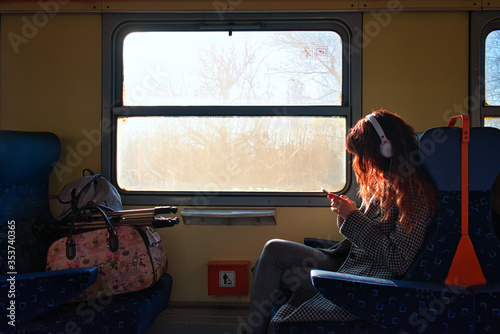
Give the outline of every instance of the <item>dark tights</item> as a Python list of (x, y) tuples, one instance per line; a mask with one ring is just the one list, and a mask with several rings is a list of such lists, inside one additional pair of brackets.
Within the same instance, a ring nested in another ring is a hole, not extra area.
[(266, 334), (272, 315), (273, 305), (285, 304), (291, 293), (299, 289), (311, 294), (317, 293), (311, 282), (310, 275), (310, 269), (318, 269), (336, 271), (341, 266), (341, 261), (314, 248), (296, 242), (278, 239), (274, 239), (267, 242), (254, 268), (254, 275), (249, 314), (247, 319), (246, 332), (253, 334)]

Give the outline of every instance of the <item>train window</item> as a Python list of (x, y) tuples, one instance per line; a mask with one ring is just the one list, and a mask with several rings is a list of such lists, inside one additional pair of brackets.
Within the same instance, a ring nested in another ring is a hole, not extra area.
[[(345, 141), (346, 131), (345, 117), (283, 117), (263, 116), (259, 117), (237, 116), (235, 117), (123, 117), (118, 120), (117, 161), (117, 179), (119, 187), (125, 190), (228, 192), (228, 191), (259, 192), (317, 192), (322, 185), (332, 191), (340, 191), (345, 187), (346, 177)], [(168, 145), (160, 145), (156, 143), (168, 143)]]
[(488, 105), (500, 105), (500, 34), (500, 30), (494, 30), (489, 32), (485, 40), (485, 58), (484, 62), (485, 64), (484, 68), (485, 74), (485, 103)]
[(342, 43), (340, 35), (334, 31), (237, 31), (232, 33), (216, 31), (185, 32), (173, 31), (142, 31), (129, 33), (123, 41), (123, 104), (129, 106), (161, 106), (186, 105), (195, 106), (214, 105), (233, 106), (256, 105), (341, 105), (342, 71)]
[(484, 126), (493, 127), (500, 129), (500, 117), (485, 117), (484, 120)]
[(470, 72), (470, 94), (468, 98), (468, 105), (473, 126), (485, 126), (500, 127), (500, 68), (499, 64), (500, 54), (500, 12), (496, 11), (486, 11), (484, 12), (471, 12), (470, 46)]
[(234, 15), (229, 23), (203, 16), (199, 22), (177, 16), (174, 24), (170, 23), (173, 16), (143, 15), (114, 15), (103, 20), (110, 31), (105, 39), (109, 41), (109, 69), (112, 74), (110, 81), (103, 81), (109, 88), (103, 97), (103, 119), (112, 124), (110, 134), (104, 140), (105, 156), (103, 169), (119, 188), (125, 204), (164, 203), (166, 197), (169, 203), (179, 205), (315, 205), (325, 198), (319, 194), (320, 186), (336, 192), (344, 191), (349, 187), (350, 177), (344, 140), (352, 121), (360, 117), (353, 109), (360, 103), (353, 91), (353, 60), (360, 61), (359, 53), (353, 57), (351, 28), (337, 19), (275, 21)]

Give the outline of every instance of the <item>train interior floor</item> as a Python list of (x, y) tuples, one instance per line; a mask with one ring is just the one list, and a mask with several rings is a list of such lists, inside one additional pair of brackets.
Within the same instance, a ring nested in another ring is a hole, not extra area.
[(243, 329), (249, 309), (248, 303), (235, 303), (170, 303), (169, 307), (163, 312), (159, 316), (146, 334), (164, 334), (168, 333), (179, 334), (243, 334)]

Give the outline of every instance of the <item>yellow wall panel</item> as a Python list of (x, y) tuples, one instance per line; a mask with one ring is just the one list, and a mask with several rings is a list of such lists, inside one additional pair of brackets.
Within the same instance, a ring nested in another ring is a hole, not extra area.
[(363, 111), (365, 115), (375, 109), (384, 108), (402, 115), (419, 131), (435, 126), (443, 126), (451, 116), (460, 113), (467, 113), (468, 89), (468, 12), (394, 12), (392, 13), (368, 13), (364, 14), (363, 83)]
[(135, 11), (139, 10), (146, 11), (214, 11), (223, 14), (227, 12), (238, 11), (280, 11), (313, 10), (354, 10), (358, 8), (358, 0), (317, 0), (313, 1), (291, 0), (276, 0), (272, 1), (262, 0), (193, 0), (184, 1), (182, 0), (166, 1), (160, 1), (156, 0), (148, 1), (113, 1), (102, 0), (102, 11)]
[[(240, 297), (236, 296), (207, 296), (207, 265), (208, 261), (227, 260), (246, 260), (250, 261), (249, 269), (253, 266), (266, 242), (270, 239), (277, 238), (302, 242), (304, 237), (316, 237), (334, 240), (340, 240), (335, 216), (329, 208), (276, 208), (277, 226), (220, 226), (188, 225), (180, 224), (173, 227), (159, 230), (167, 252), (169, 261), (169, 271), (173, 277), (175, 287), (172, 292), (172, 300), (177, 301), (243, 302), (248, 301), (249, 296)], [(249, 284), (251, 284), (251, 274), (249, 270)]]
[(0, 12), (29, 12), (46, 11), (45, 7), (57, 7), (57, 11), (74, 12), (98, 12), (102, 11), (111, 12), (136, 11), (151, 12), (180, 11), (216, 11), (222, 14), (233, 11), (284, 11), (311, 10), (320, 11), (343, 10), (360, 10), (365, 11), (384, 10), (396, 5), (409, 11), (422, 10), (470, 10), (493, 9), (500, 7), (498, 0), (317, 0), (313, 1), (291, 0), (170, 0), (146, 0), (142, 1), (130, 0), (37, 0), (1, 0), (0, 5)]
[(44, 24), (33, 20), (33, 16), (22, 14), (2, 15), (1, 20), (0, 129), (39, 131), (50, 131), (56, 133), (62, 141), (62, 153), (59, 172), (52, 175), (51, 192), (57, 194), (67, 182), (80, 176), (83, 168), (92, 168), (100, 171), (100, 142), (90, 142), (84, 134), (100, 127), (101, 75), (101, 16), (92, 14), (60, 14), (47, 18)]
[(389, 0), (385, 1), (363, 0), (359, 0), (359, 10), (372, 10), (389, 9), (396, 6), (406, 10), (457, 10), (480, 10), (482, 2), (481, 0)]
[(47, 13), (51, 15), (60, 12), (95, 12), (101, 10), (101, 0), (56, 0), (16, 1), (2, 0), (0, 3), (0, 12), (23, 12), (40, 13), (38, 14)]

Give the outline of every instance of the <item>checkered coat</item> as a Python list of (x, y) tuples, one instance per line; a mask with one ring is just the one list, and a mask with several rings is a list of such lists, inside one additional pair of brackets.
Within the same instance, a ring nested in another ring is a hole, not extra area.
[[(391, 206), (388, 220), (381, 221), (382, 213), (379, 202), (372, 199), (369, 203), (362, 203), (361, 208), (352, 212), (345, 219), (339, 218), (337, 222), (343, 238), (340, 242), (331, 248), (322, 250), (328, 254), (334, 256), (347, 253), (346, 260), (337, 272), (373, 277), (393, 279), (401, 277), (410, 267), (416, 255), (424, 240), (426, 230), (432, 219), (429, 209), (423, 200), (418, 198), (410, 198), (416, 206), (413, 218), (417, 225), (407, 234), (399, 223), (400, 215), (397, 205)], [(340, 321), (355, 320), (356, 318), (345, 310), (337, 306), (318, 293), (296, 307), (287, 302), (275, 315), (272, 321), (277, 323), (284, 322), (320, 321)]]

